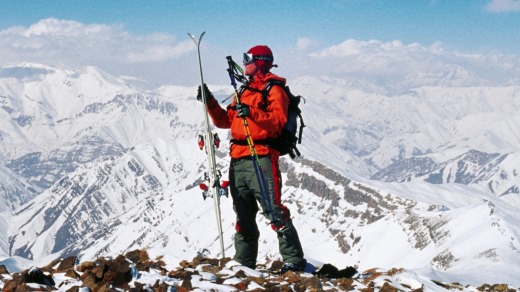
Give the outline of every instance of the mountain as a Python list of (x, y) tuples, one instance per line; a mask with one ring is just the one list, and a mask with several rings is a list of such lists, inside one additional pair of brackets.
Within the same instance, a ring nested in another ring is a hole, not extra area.
[[(306, 126), (300, 149), (304, 156), (294, 160), (283, 158), (281, 162), (284, 186), (284, 199), (292, 213), (308, 260), (316, 265), (332, 263), (338, 266), (356, 265), (362, 268), (404, 268), (425, 277), (473, 284), (506, 282), (518, 286), (520, 237), (518, 154), (520, 88), (514, 85), (495, 87), (474, 86), (456, 87), (439, 79), (435, 86), (411, 88), (399, 91), (324, 77), (319, 78), (307, 76), (290, 82), (292, 92), (304, 95), (306, 102), (301, 105)], [(153, 256), (162, 256), (170, 262), (178, 262), (198, 256), (219, 256), (213, 200), (204, 200), (198, 185), (203, 179), (206, 167), (205, 156), (195, 143), (202, 130), (202, 105), (195, 100), (196, 87), (165, 86), (152, 91), (144, 91), (93, 67), (78, 70), (33, 64), (21, 64), (1, 68), (0, 73), (0, 117), (3, 121), (0, 130), (1, 190), (0, 229), (0, 256), (5, 255), (6, 261), (19, 257), (41, 263), (51, 258), (76, 255), (85, 260), (146, 247)], [(226, 257), (233, 254), (234, 216), (229, 198), (222, 197), (221, 202)], [(259, 218), (261, 231), (260, 257), (271, 259), (278, 258), (276, 236), (263, 218)], [(223, 176), (227, 177), (228, 143), (222, 143), (216, 157)], [(231, 86), (209, 85), (219, 101), (232, 94)], [(229, 139), (227, 130), (215, 130), (223, 141)]]
[[(470, 158), (478, 153), (483, 156), (496, 155), (503, 155), (485, 169), (481, 169), (480, 179), (476, 181), (466, 180), (462, 183), (476, 183), (486, 187), (496, 195), (500, 195), (509, 190), (517, 189), (520, 182), (518, 160), (520, 129), (518, 125), (520, 121), (520, 86), (490, 87), (452, 87), (446, 86), (411, 88), (397, 94), (381, 88), (376, 91), (367, 91), (347, 83), (343, 80), (324, 78), (319, 79), (308, 77), (295, 81), (295, 86), (308, 96), (306, 108), (312, 109), (310, 114), (319, 113), (308, 122), (313, 128), (304, 133), (313, 141), (321, 141), (327, 148), (316, 147), (317, 152), (309, 154), (329, 166), (329, 157), (339, 156), (341, 165), (334, 165), (335, 169), (365, 177), (395, 182), (410, 180), (406, 177), (420, 177), (425, 173), (452, 163), (457, 159)], [(433, 183), (438, 181), (431, 175), (422, 179)], [(321, 122), (322, 117), (329, 117), (326, 123)], [(346, 161), (354, 167), (346, 167), (343, 161)], [(456, 182), (452, 179), (443, 182)], [(508, 174), (506, 179), (501, 173)], [(476, 170), (468, 170), (468, 174)]]

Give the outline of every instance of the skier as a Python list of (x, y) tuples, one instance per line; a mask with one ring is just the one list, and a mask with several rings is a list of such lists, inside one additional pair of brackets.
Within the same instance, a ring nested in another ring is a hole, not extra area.
[[(245, 67), (245, 74), (248, 78), (246, 85), (239, 95), (240, 104), (234, 101), (224, 110), (219, 104), (205, 84), (203, 88), (199, 85), (197, 99), (202, 100), (201, 90), (205, 90), (209, 115), (216, 127), (230, 129), (232, 138), (230, 148), (231, 163), (229, 172), (230, 190), (236, 215), (235, 253), (234, 260), (247, 267), (255, 269), (258, 251), (259, 230), (256, 221), (259, 202), (263, 215), (270, 221), (272, 229), (276, 232), (279, 243), (279, 250), (284, 262), (281, 273), (288, 271), (303, 271), (306, 266), (306, 262), (298, 234), (291, 220), (289, 209), (281, 203), (281, 189), (282, 183), (278, 160), (280, 155), (278, 151), (259, 142), (277, 137), (286, 122), (289, 99), (282, 86), (274, 86), (270, 89), (265, 103), (261, 91), (266, 85), (269, 80), (278, 80), (285, 84), (285, 79), (270, 72), (272, 67), (276, 67), (271, 49), (264, 45), (253, 46), (244, 56), (243, 63)], [(244, 118), (247, 119), (251, 137), (254, 142), (262, 177), (265, 182), (267, 194), (263, 194), (263, 189), (254, 168), (255, 161), (251, 159), (251, 149), (246, 141), (248, 137), (244, 128)]]

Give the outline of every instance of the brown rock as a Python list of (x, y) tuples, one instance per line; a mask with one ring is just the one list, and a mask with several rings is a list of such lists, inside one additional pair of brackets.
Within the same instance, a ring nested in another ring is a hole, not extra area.
[(154, 292), (166, 292), (170, 291), (171, 286), (163, 282), (161, 283), (156, 286), (154, 286)]
[(291, 284), (298, 282), (302, 279), (301, 278), (299, 274), (293, 271), (290, 270), (283, 274), (284, 280), (285, 278), (287, 282)]
[(90, 271), (86, 271), (80, 276), (80, 280), (82, 280), (83, 285), (87, 286), (91, 291), (94, 291), (97, 285), (98, 281), (98, 279), (94, 273)]
[(77, 257), (73, 256), (71, 256), (61, 261), (59, 265), (56, 270), (58, 272), (64, 272), (71, 269), (74, 269), (75, 264), (77, 260)]
[(56, 265), (61, 262), (61, 258), (58, 258), (54, 260), (53, 261), (42, 268), (43, 271), (47, 272), (51, 272)]
[(391, 285), (387, 282), (386, 281), (380, 289), (379, 292), (398, 292), (398, 289), (395, 287)]
[(200, 268), (202, 268), (202, 271), (211, 273), (216, 274), (222, 270), (222, 267), (221, 267), (217, 265), (204, 265)]
[(0, 265), (0, 274), (9, 274), (9, 273), (5, 265)]
[(276, 272), (280, 271), (281, 267), (282, 269), (283, 263), (284, 262), (278, 261), (273, 261), (271, 265), (268, 269), (268, 270), (272, 272)]
[(238, 278), (244, 279), (242, 278), (247, 278), (247, 274), (242, 270), (238, 270), (235, 274), (234, 276)]
[(194, 263), (191, 263), (185, 260), (184, 260), (179, 263), (180, 267), (185, 268), (194, 268), (196, 267), (192, 264)]
[(232, 260), (232, 258), (226, 257), (227, 258), (223, 258), (219, 261), (219, 265), (222, 267), (226, 267), (225, 266), (228, 262)]
[(107, 264), (103, 263), (100, 263), (91, 269), (92, 272), (96, 277), (99, 280), (103, 279), (104, 275), (108, 269), (109, 268)]
[(12, 292), (16, 291), (16, 289), (18, 285), (18, 281), (19, 275), (18, 277), (16, 273), (15, 276), (14, 275), (13, 280), (5, 281), (4, 284), (3, 292)]
[(87, 270), (91, 270), (97, 265), (93, 262), (88, 261), (81, 263), (77, 268), (77, 270), (80, 272), (85, 272)]
[(353, 285), (354, 281), (352, 278), (340, 278), (332, 281), (333, 284), (341, 289), (349, 291), (354, 289)]
[(75, 279), (79, 279), (80, 277), (80, 275), (73, 269), (69, 269), (65, 272), (65, 276), (71, 278)]
[(491, 286), (491, 291), (498, 292), (504, 292), (517, 291), (514, 289), (510, 289), (507, 284), (495, 284)]
[(323, 289), (322, 284), (318, 276), (315, 276), (311, 277), (307, 277), (301, 278), (301, 283), (305, 285), (309, 291), (320, 291)]
[(265, 278), (256, 277), (250, 276), (249, 277), (248, 275), (247, 280), (251, 282), (251, 281), (254, 282), (259, 285), (263, 286), (265, 284), (266, 280)]
[(306, 285), (300, 282), (299, 283), (295, 283), (294, 286), (294, 291), (297, 292), (303, 292), (307, 291), (307, 289)]
[(187, 292), (188, 291), (192, 290), (191, 278), (192, 273), (190, 272), (186, 272), (186, 274), (182, 282), (180, 287), (184, 288)]
[[(83, 288), (79, 286), (74, 286), (65, 291), (68, 292), (78, 292), (80, 288)], [(89, 289), (90, 292), (90, 288), (86, 287), (88, 289)]]
[(131, 271), (130, 264), (124, 257), (120, 255), (109, 265), (108, 270), (103, 276), (103, 282), (112, 282), (116, 286), (122, 286), (126, 284), (132, 280), (132, 275)]
[(139, 250), (134, 250), (129, 252), (125, 254), (125, 257), (132, 262), (136, 264), (140, 262), (142, 263), (143, 262), (150, 260), (149, 256), (146, 250), (141, 250), (137, 249)]
[(116, 289), (112, 287), (113, 286), (109, 283), (103, 283), (102, 285), (98, 285), (98, 287), (97, 292), (117, 292), (120, 291)]
[(249, 284), (249, 282), (247, 281), (242, 281), (236, 284), (231, 285), (235, 287), (240, 291), (246, 291)]
[(169, 278), (184, 279), (186, 272), (182, 270), (173, 270), (169, 272), (168, 275)]

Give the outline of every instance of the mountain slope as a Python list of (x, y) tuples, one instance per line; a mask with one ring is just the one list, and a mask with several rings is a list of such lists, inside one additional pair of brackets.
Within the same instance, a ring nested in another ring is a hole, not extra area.
[[(515, 165), (519, 165), (518, 156), (520, 141), (520, 86), (494, 87), (425, 87), (415, 88), (399, 93), (392, 93), (382, 88), (370, 91), (365, 90), (358, 85), (335, 79), (305, 77), (294, 81), (293, 92), (304, 92), (308, 103), (302, 105), (307, 126), (305, 136), (311, 141), (320, 141), (316, 148), (309, 142), (302, 147), (307, 155), (335, 168), (340, 172), (358, 177), (370, 177), (387, 181), (407, 181), (396, 169), (407, 169), (407, 177), (418, 177), (431, 170), (432, 165), (441, 166), (457, 159), (461, 156), (479, 152), (483, 155), (502, 155), (508, 158), (500, 161), (495, 161), (491, 168), (486, 170), (482, 169), (479, 175), (488, 180), (467, 181), (462, 183), (473, 183), (494, 185), (488, 189), (498, 195), (508, 191), (517, 192), (520, 180), (516, 174), (520, 171)], [(491, 182), (491, 177), (499, 177), (503, 171), (509, 174), (507, 179), (495, 179)], [(331, 161), (330, 157), (338, 157), (337, 162)], [(322, 118), (327, 116), (326, 123)]]
[[(299, 160), (282, 160), (284, 197), (300, 233), (307, 259), (316, 264), (331, 262), (338, 266), (358, 265), (365, 269), (402, 267), (454, 282), (457, 276), (474, 283), (499, 282), (517, 283), (520, 227), (518, 186), (519, 88), (515, 87), (449, 87), (443, 86), (414, 88), (400, 93), (328, 78), (303, 77), (291, 83), (291, 91), (305, 96), (306, 102), (302, 107), (306, 126)], [(75, 70), (23, 63), (0, 70), (0, 115), (2, 119), (0, 147), (5, 170), (0, 198), (9, 201), (9, 208), (0, 211), (1, 254), (42, 261), (49, 257), (78, 255), (83, 259), (116, 254), (138, 248), (145, 248), (174, 262), (200, 255), (219, 255), (213, 200), (204, 201), (198, 188), (206, 168), (205, 156), (196, 144), (202, 128), (202, 105), (194, 99), (195, 88), (164, 86), (152, 92), (143, 92), (92, 67)], [(233, 254), (234, 215), (228, 198), (221, 198), (226, 256)], [(276, 235), (259, 215), (261, 238), (260, 257), (278, 258)], [(223, 177), (227, 177), (228, 143), (223, 143), (216, 155)], [(209, 85), (219, 101), (230, 94), (230, 86)], [(481, 282), (483, 267), (493, 267), (492, 279)], [(228, 130), (216, 130), (223, 141), (228, 140)]]

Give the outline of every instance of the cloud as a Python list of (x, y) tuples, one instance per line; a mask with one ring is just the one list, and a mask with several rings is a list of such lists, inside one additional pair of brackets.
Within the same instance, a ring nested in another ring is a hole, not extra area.
[[(184, 32), (180, 41), (173, 35), (166, 33), (155, 33), (143, 35), (134, 34), (126, 30), (122, 24), (86, 24), (75, 21), (50, 18), (40, 21), (28, 27), (15, 26), (0, 30), (0, 65), (25, 62), (53, 65), (64, 65), (70, 68), (80, 68), (86, 66), (94, 66), (114, 75), (147, 80), (154, 85), (173, 84), (190, 86), (200, 83), (200, 75), (195, 45)], [(503, 84), (520, 76), (520, 61), (518, 56), (508, 56), (497, 53), (493, 54), (477, 53), (472, 54), (456, 52), (445, 48), (442, 43), (437, 42), (427, 46), (416, 43), (406, 44), (399, 40), (385, 42), (378, 40), (369, 40), (365, 41), (350, 39), (325, 47), (315, 40), (307, 37), (300, 37), (293, 46), (276, 49), (276, 56), (278, 67), (274, 72), (290, 80), (304, 75), (317, 76), (327, 76), (351, 82), (365, 82), (384, 87), (396, 87), (434, 85), (441, 80), (452, 85), (474, 85)], [(202, 54), (205, 82), (212, 84), (228, 84), (229, 80), (225, 70), (225, 56), (229, 55), (230, 47), (224, 47), (228, 43), (204, 42), (202, 46)]]
[(113, 27), (103, 24), (97, 24), (85, 25), (77, 21), (54, 19), (56, 18), (51, 18), (42, 20), (26, 29), (21, 29), (20, 34), (28, 38), (35, 36), (60, 37), (68, 37), (72, 38), (85, 37), (102, 34), (105, 35), (109, 34), (113, 31), (117, 31), (121, 29), (121, 27)]
[(133, 63), (160, 62), (171, 59), (176, 59), (181, 57), (192, 51), (193, 51), (193, 43), (190, 41), (185, 41), (175, 45), (165, 45), (157, 44), (151, 47), (145, 47), (142, 51), (134, 52), (129, 52), (126, 59), (128, 62)]
[[(0, 65), (10, 63), (25, 62), (40, 63), (53, 65), (64, 64), (70, 67), (97, 66), (113, 74), (130, 75), (136, 73), (137, 77), (144, 78), (145, 71), (152, 72), (157, 71), (157, 63), (170, 63), (169, 68), (176, 67), (171, 65), (193, 52), (195, 48), (189, 40), (177, 41), (173, 35), (162, 33), (158, 33), (146, 35), (137, 35), (126, 31), (122, 24), (85, 24), (77, 21), (48, 18), (40, 21), (28, 27), (18, 26), (0, 30)], [(151, 78), (155, 79), (165, 74), (156, 72)]]
[(520, 0), (493, 0), (487, 5), (486, 6), (486, 10), (490, 12), (507, 12), (520, 11)]
[(314, 42), (311, 38), (303, 37), (299, 37), (297, 40), (297, 49), (300, 51), (305, 50), (311, 46)]
[(50, 18), (42, 20), (28, 28), (16, 27), (0, 31), (0, 51), (15, 60), (21, 60), (25, 61), (29, 58), (41, 58), (45, 57), (49, 60), (53, 61), (57, 60), (56, 56), (60, 56), (61, 61), (72, 58), (80, 62), (117, 62), (124, 63), (159, 62), (179, 58), (193, 51), (193, 46), (187, 46), (188, 41), (176, 42), (173, 36), (166, 34), (135, 35), (125, 31), (123, 25), (90, 24), (88, 25), (75, 21)]
[(363, 41), (350, 39), (337, 44), (308, 53), (307, 58), (303, 58), (300, 54), (296, 56), (287, 56), (283, 63), (296, 63), (289, 71), (289, 75), (293, 71), (301, 75), (327, 76), (344, 80), (348, 82), (367, 84), (368, 83), (381, 87), (399, 90), (423, 86), (445, 85), (454, 86), (488, 86), (503, 84), (514, 84), (520, 81), (514, 79), (520, 77), (520, 58), (516, 56), (509, 56), (498, 53), (467, 53), (450, 50), (444, 47), (442, 43), (436, 42), (428, 46), (416, 43), (406, 44), (398, 40), (387, 42), (376, 40)]

